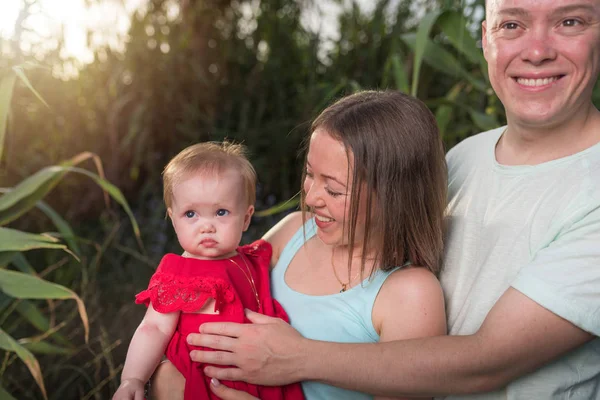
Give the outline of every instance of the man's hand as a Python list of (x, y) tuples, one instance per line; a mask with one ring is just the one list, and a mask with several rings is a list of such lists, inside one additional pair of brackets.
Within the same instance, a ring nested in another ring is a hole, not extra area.
[(138, 379), (126, 379), (121, 382), (121, 384), (111, 400), (144, 400), (144, 382)]
[(211, 381), (210, 390), (215, 394), (222, 400), (261, 400), (245, 392), (236, 390), (228, 387), (220, 383), (217, 379), (213, 378)]
[(222, 380), (241, 381), (256, 384), (275, 386), (297, 382), (303, 378), (301, 373), (304, 338), (288, 324), (278, 318), (270, 317), (247, 310), (246, 315), (253, 324), (219, 323), (205, 323), (200, 327), (201, 334), (189, 334), (187, 339), (190, 344), (215, 349), (215, 351), (193, 351), (189, 354), (194, 361), (212, 364), (233, 366), (238, 368), (221, 368), (209, 366), (205, 368), (205, 375)]

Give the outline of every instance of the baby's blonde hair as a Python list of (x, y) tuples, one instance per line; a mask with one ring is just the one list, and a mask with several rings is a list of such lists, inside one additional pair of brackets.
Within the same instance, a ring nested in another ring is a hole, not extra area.
[(254, 168), (247, 158), (247, 151), (245, 146), (227, 141), (221, 142), (205, 142), (187, 147), (174, 157), (166, 166), (163, 172), (163, 194), (166, 207), (170, 209), (173, 199), (173, 187), (191, 173), (221, 173), (232, 168), (241, 174), (244, 184), (246, 198), (248, 205), (254, 205), (256, 197), (256, 188), (257, 176)]

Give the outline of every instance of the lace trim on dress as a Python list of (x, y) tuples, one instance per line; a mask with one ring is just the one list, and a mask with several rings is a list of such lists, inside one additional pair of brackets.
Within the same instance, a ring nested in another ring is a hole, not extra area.
[(159, 273), (152, 277), (148, 289), (141, 292), (136, 296), (136, 303), (144, 303), (147, 305), (151, 302), (154, 309), (159, 312), (166, 313), (175, 311), (190, 312), (198, 311), (210, 297), (215, 299), (215, 307), (214, 311), (223, 314), (229, 314), (231, 310), (228, 306), (235, 300), (235, 293), (229, 283), (221, 279), (209, 277), (181, 277), (170, 274)]

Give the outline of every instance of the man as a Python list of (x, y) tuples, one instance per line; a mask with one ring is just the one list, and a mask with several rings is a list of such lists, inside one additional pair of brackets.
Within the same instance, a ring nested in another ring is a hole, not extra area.
[[(341, 344), (309, 341), (283, 323), (257, 314), (249, 315), (255, 325), (204, 324), (199, 335), (190, 335), (191, 342), (225, 351), (192, 353), (193, 360), (240, 367), (227, 369), (207, 368), (206, 373), (219, 379), (243, 380), (265, 384), (281, 384), (302, 380), (314, 380), (380, 395), (426, 395), (486, 399), (600, 399), (600, 199), (600, 113), (593, 105), (590, 97), (600, 69), (600, 0), (487, 0), (482, 42), (492, 85), (506, 109), (508, 126), (469, 138), (448, 153), (449, 179), (449, 235), (442, 282), (446, 294), (450, 336), (435, 337), (375, 344)], [(240, 398), (223, 387), (217, 385), (214, 390), (225, 398)]]

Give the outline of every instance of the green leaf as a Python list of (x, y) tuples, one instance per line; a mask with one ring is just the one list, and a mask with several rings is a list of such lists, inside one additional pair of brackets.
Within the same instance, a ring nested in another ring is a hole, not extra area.
[(16, 307), (16, 311), (36, 328), (43, 332), (49, 330), (50, 324), (48, 320), (31, 301), (25, 300), (21, 300)]
[(81, 255), (80, 249), (77, 243), (76, 236), (68, 223), (53, 209), (44, 202), (40, 200), (37, 204), (37, 207), (47, 215), (52, 221), (58, 230), (62, 235), (63, 239), (67, 242), (70, 248), (73, 252), (79, 256)]
[(38, 362), (34, 355), (28, 350), (22, 346), (9, 335), (0, 328), (0, 348), (1, 348), (7, 351), (13, 352), (24, 362), (38, 385), (45, 399), (47, 399), (47, 396), (40, 367)]
[(418, 84), (419, 82), (421, 65), (424, 57), (431, 30), (442, 11), (434, 11), (425, 15), (418, 26), (415, 40), (413, 65), (412, 88), (411, 94), (416, 97), (418, 90)]
[(23, 68), (20, 66), (16, 66), (12, 68), (15, 73), (19, 78), (34, 94), (46, 107), (50, 108), (48, 104), (46, 102), (36, 90), (35, 90), (26, 76), (23, 71)]
[(0, 225), (5, 225), (21, 216), (35, 206), (38, 201), (54, 188), (66, 173), (64, 169), (58, 166), (52, 166), (44, 168), (22, 181), (9, 192), (0, 197)]
[(468, 110), (470, 116), (475, 125), (483, 131), (491, 130), (499, 126), (499, 123), (494, 116), (483, 113), (469, 107)]
[(4, 268), (9, 265), (18, 254), (21, 254), (18, 252), (0, 252), (0, 268)]
[(402, 63), (403, 58), (401, 54), (392, 54), (388, 60), (389, 66), (390, 69), (394, 78), (395, 88), (405, 93), (409, 93), (410, 90), (408, 78), (406, 72)]
[[(438, 71), (453, 77), (461, 77), (465, 79), (474, 87), (482, 92), (486, 92), (488, 88), (486, 84), (478, 80), (462, 67), (461, 63), (449, 52), (440, 45), (437, 44), (430, 40), (427, 40), (423, 56), (423, 60), (431, 67)], [(410, 47), (416, 51), (416, 38), (414, 34), (406, 34), (401, 36), (401, 39)]]
[(38, 273), (28, 261), (25, 256), (23, 252), (19, 252), (17, 256), (12, 260), (12, 264), (16, 266), (21, 272), (27, 273), (32, 275), (36, 275)]
[[(449, 105), (440, 105), (437, 109), (435, 115), (439, 130), (442, 137), (444, 137), (448, 125), (452, 118), (453, 114), (453, 107)], [(463, 87), (463, 82), (459, 82), (453, 86), (447, 94), (446, 97), (447, 100), (454, 102), (460, 93)]]
[[(0, 225), (5, 225), (14, 220), (28, 211), (32, 208), (53, 188), (59, 183), (66, 173), (71, 172), (75, 172), (89, 177), (95, 181), (102, 189), (124, 208), (129, 217), (139, 246), (143, 250), (143, 245), (141, 241), (141, 233), (134, 216), (120, 190), (105, 179), (89, 171), (79, 168), (71, 167), (83, 161), (97, 156), (90, 153), (82, 153), (58, 166), (52, 166), (44, 168), (33, 175), (20, 182), (17, 186), (0, 197)], [(97, 160), (97, 169), (102, 170)]]
[(6, 270), (0, 270), (0, 290), (12, 297), (22, 299), (72, 299), (76, 301), (79, 313), (83, 323), (85, 332), (85, 339), (87, 343), (89, 333), (89, 324), (86, 310), (82, 300), (72, 291), (60, 285), (46, 281), (38, 277), (14, 271)]
[(79, 173), (87, 176), (92, 179), (118, 203), (120, 204), (128, 215), (138, 242), (139, 248), (144, 249), (143, 245), (141, 241), (141, 235), (139, 227), (135, 218), (125, 198), (120, 190), (115, 185), (93, 173), (83, 169), (74, 167), (67, 167), (66, 170)]
[(58, 243), (58, 239), (50, 236), (37, 234), (32, 234), (9, 228), (0, 227), (0, 252), (11, 251), (24, 251), (41, 248), (67, 249), (65, 245)]
[[(16, 308), (16, 310), (27, 321), (40, 331), (46, 333), (51, 329), (49, 320), (39, 309), (37, 305), (28, 300), (23, 299), (18, 301)], [(48, 337), (66, 346), (70, 345), (70, 341), (58, 332), (51, 332)], [(19, 342), (23, 344), (23, 339)]]
[(34, 353), (38, 354), (57, 355), (69, 355), (71, 354), (76, 350), (58, 346), (47, 342), (41, 341), (30, 341), (21, 339), (19, 342), (22, 346)]
[(12, 73), (0, 79), (0, 160), (2, 157), (3, 153), (9, 112), (11, 100), (15, 82), (16, 82), (16, 76)]
[(485, 77), (487, 74), (487, 64), (482, 52), (479, 48), (475, 39), (471, 36), (471, 32), (467, 29), (466, 24), (467, 20), (461, 12), (454, 10), (447, 10), (440, 15), (437, 22), (441, 29), (447, 37), (451, 44), (468, 59), (471, 63), (480, 65)]
[(1, 385), (0, 388), (0, 399), (3, 400), (17, 400), (9, 394)]
[(51, 190), (56, 186), (68, 171), (64, 171), (64, 167), (69, 167), (80, 163), (91, 158), (94, 160), (99, 171), (102, 172), (102, 168), (98, 157), (92, 153), (87, 152), (83, 152), (65, 161), (58, 166), (51, 166), (44, 168), (20, 182), (19, 184), (4, 194), (0, 199), (0, 225), (5, 225), (31, 209)]
[(273, 215), (292, 209), (296, 208), (299, 204), (299, 199), (297, 195), (285, 201), (275, 205), (265, 210), (255, 212), (254, 216), (259, 217), (264, 217)]

